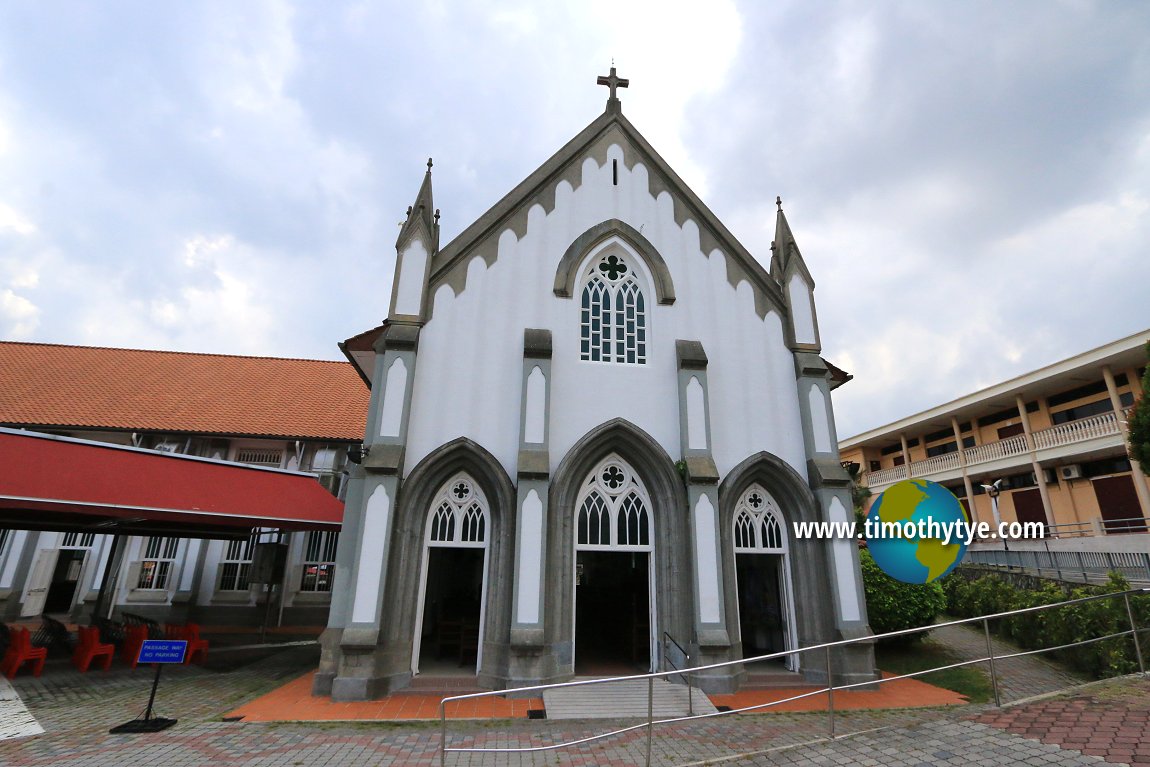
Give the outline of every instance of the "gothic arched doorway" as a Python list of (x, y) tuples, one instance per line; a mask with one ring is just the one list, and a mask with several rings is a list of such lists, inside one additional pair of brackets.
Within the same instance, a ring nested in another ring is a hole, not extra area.
[(421, 570), (412, 657), (412, 674), (433, 669), (442, 671), (472, 665), (478, 674), (482, 661), (482, 641), (486, 602), (488, 570), (488, 543), (491, 528), (488, 502), (477, 484), (465, 473), (459, 473), (447, 482), (434, 497), (428, 512)]
[(654, 531), (649, 494), (633, 468), (616, 454), (612, 454), (598, 464), (582, 483), (575, 507), (574, 640), (574, 660), (576, 674), (630, 673), (653, 668), (656, 644), (655, 629), (657, 625), (653, 552)]

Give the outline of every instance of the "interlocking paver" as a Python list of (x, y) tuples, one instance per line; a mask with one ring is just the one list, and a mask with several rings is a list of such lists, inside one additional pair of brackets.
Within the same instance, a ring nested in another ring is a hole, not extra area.
[[(144, 706), (151, 676), (147, 669), (80, 675), (55, 666), (40, 679), (17, 678), (15, 686), (48, 732), (39, 736), (0, 742), (0, 764), (45, 767), (88, 767), (96, 765), (162, 765), (168, 767), (209, 764), (281, 767), (324, 765), (438, 765), (439, 728), (436, 724), (352, 723), (263, 724), (218, 722), (218, 716), (299, 674), (312, 661), (306, 654), (291, 651), (224, 675), (191, 666), (166, 670), (156, 705), (161, 713), (181, 719), (173, 729), (151, 735), (113, 736), (106, 729), (138, 714)], [(1089, 765), (1122, 758), (1133, 764), (1143, 758), (1141, 732), (1150, 720), (1150, 687), (1143, 681), (1126, 679), (1104, 688), (1090, 688), (1088, 706), (1082, 692), (1002, 710), (964, 708), (841, 712), (835, 720), (838, 733), (862, 732), (827, 743), (825, 714), (804, 713), (726, 717), (659, 727), (651, 740), (655, 765), (678, 765), (722, 762), (740, 765), (950, 765)], [(634, 765), (643, 764), (648, 734), (640, 730), (581, 748), (531, 754), (450, 754), (446, 763), (453, 766), (572, 765)], [(449, 743), (455, 746), (537, 746), (600, 732), (603, 722), (504, 720), (488, 722), (450, 722)]]

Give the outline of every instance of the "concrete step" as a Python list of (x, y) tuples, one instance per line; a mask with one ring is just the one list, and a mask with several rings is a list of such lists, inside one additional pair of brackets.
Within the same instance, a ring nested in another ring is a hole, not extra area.
[[(608, 682), (601, 684), (545, 690), (543, 695), (547, 719), (554, 719), (646, 718), (648, 714), (648, 681), (632, 679)], [(690, 710), (687, 687), (660, 679), (653, 681), (653, 711), (656, 718), (687, 716)], [(691, 701), (694, 713), (714, 713), (716, 709), (707, 696), (697, 689), (692, 689)]]

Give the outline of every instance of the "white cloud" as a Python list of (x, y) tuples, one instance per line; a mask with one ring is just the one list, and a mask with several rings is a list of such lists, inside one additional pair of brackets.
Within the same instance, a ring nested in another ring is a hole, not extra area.
[(38, 325), (40, 312), (39, 308), (26, 298), (15, 293), (9, 289), (2, 289), (0, 295), (0, 337), (15, 340), (26, 340), (31, 339)]

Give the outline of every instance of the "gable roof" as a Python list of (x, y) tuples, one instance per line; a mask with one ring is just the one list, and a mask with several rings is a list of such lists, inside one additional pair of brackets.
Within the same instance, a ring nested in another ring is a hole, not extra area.
[[(485, 213), (439, 250), (433, 259), (431, 270), (431, 290), (448, 281), (452, 272), (466, 269), (466, 262), (477, 247), (494, 240), (506, 229), (512, 228), (520, 238), (526, 232), (527, 211), (537, 201), (548, 210), (554, 209), (554, 188), (565, 177), (577, 188), (582, 160), (589, 154), (602, 154), (605, 161), (607, 147), (612, 143), (627, 144), (635, 156), (624, 160), (631, 165), (641, 161), (648, 169), (649, 184), (667, 189), (674, 199), (675, 219), (680, 225), (689, 218), (699, 225), (701, 250), (708, 254), (716, 247), (724, 252), (728, 261), (728, 274), (733, 267), (747, 278), (763, 301), (756, 300), (760, 313), (765, 313), (768, 304), (785, 315), (785, 300), (777, 282), (676, 173), (620, 111), (609, 109), (598, 117)], [(483, 254), (489, 263), (496, 257), (493, 252)]]
[(363, 439), (369, 395), (352, 365), (344, 362), (10, 342), (0, 342), (0, 425), (319, 439), (339, 441)]

